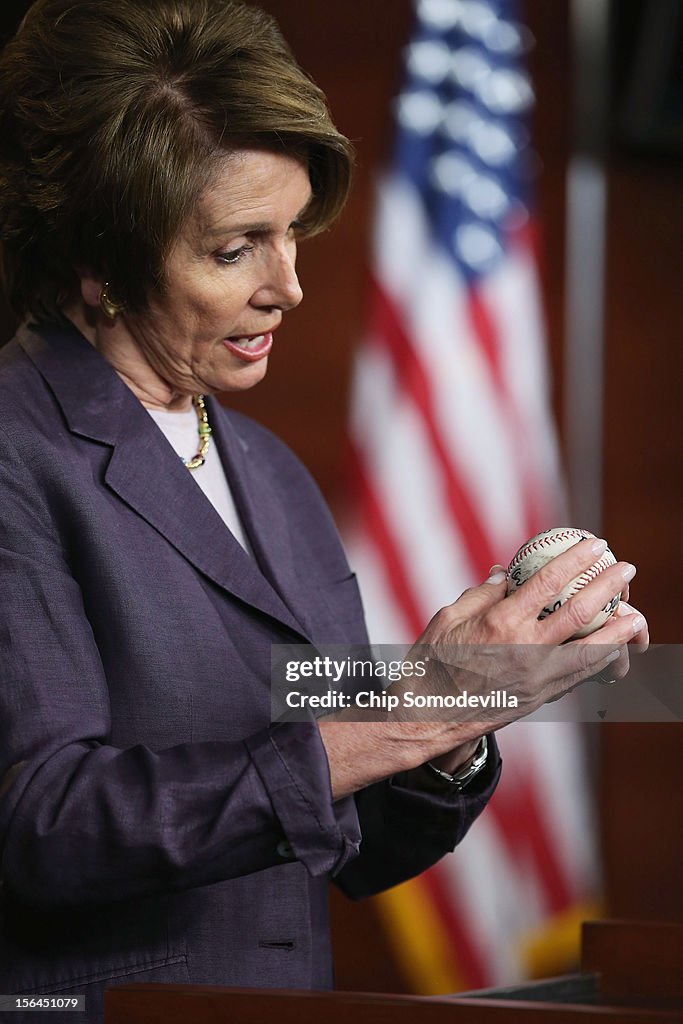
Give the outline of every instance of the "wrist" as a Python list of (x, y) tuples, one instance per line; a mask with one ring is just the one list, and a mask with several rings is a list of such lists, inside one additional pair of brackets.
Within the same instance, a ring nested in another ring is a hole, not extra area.
[(485, 767), (488, 757), (488, 741), (485, 734), (478, 742), (474, 751), (468, 759), (461, 763), (459, 767), (452, 771), (447, 771), (430, 761), (426, 762), (424, 768), (428, 771), (443, 784), (457, 791), (462, 791)]
[(437, 756), (428, 758), (428, 762), (433, 766), (448, 774), (453, 774), (460, 770), (474, 755), (479, 747), (482, 737), (478, 736), (460, 744), (447, 752)]

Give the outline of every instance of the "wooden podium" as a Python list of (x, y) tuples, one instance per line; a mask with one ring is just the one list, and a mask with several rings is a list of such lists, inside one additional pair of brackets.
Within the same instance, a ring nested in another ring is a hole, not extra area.
[(111, 988), (105, 996), (105, 1024), (255, 1024), (421, 1024), (583, 1024), (683, 1024), (683, 924), (607, 921), (583, 924), (581, 973), (521, 986), (449, 996), (424, 997), (358, 993), (235, 989), (211, 986), (131, 984)]

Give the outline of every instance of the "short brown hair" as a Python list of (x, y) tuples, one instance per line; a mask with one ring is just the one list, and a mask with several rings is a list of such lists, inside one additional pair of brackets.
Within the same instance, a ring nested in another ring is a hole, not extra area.
[(333, 125), (322, 93), (298, 66), (273, 19), (259, 8), (228, 0), (38, 0), (0, 58), (0, 253), (6, 290), (16, 312), (44, 319), (59, 317), (60, 307), (77, 293), (77, 267), (87, 268), (111, 282), (113, 293), (131, 309), (143, 309), (150, 289), (162, 284), (164, 262), (185, 221), (211, 179), (217, 157), (245, 145), (260, 145), (307, 159), (314, 195), (303, 230), (312, 234), (328, 226), (343, 207), (351, 180), (352, 147)]

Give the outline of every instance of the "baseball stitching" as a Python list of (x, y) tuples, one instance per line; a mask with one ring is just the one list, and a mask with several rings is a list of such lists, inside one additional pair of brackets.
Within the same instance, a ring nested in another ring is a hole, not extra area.
[(599, 575), (603, 571), (610, 566), (616, 564), (616, 560), (613, 555), (611, 559), (605, 554), (588, 570), (575, 578), (573, 587), (567, 596), (573, 596), (588, 583)]
[(553, 533), (552, 536), (542, 536), (533, 542), (528, 543), (517, 552), (509, 566), (509, 571), (529, 555), (541, 551), (549, 546), (553, 546), (558, 541), (574, 539), (579, 540), (586, 539), (593, 535), (586, 532), (575, 529), (568, 529), (558, 533)]

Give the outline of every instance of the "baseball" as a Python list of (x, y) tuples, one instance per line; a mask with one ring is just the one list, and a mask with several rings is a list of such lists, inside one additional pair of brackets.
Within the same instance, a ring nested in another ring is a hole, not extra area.
[[(517, 552), (510, 563), (507, 572), (507, 591), (508, 595), (524, 584), (530, 577), (552, 559), (583, 539), (594, 537), (589, 531), (573, 528), (560, 527), (545, 531), (528, 540)], [(570, 581), (549, 605), (542, 609), (538, 618), (543, 619), (556, 610), (591, 580), (605, 569), (616, 563), (616, 558), (608, 547), (604, 553), (587, 571)], [(621, 598), (618, 592), (595, 617), (591, 623), (575, 634), (573, 638), (580, 638), (588, 635), (603, 625), (616, 609)]]

